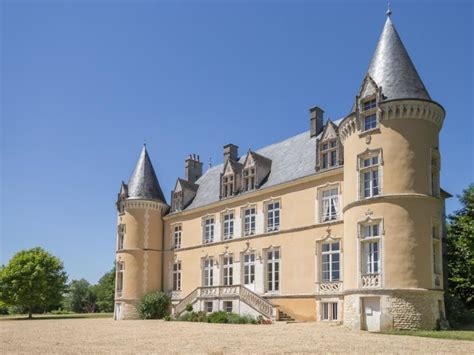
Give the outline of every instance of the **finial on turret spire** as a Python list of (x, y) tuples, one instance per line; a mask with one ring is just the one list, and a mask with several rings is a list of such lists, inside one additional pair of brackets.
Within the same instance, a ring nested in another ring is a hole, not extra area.
[(391, 7), (391, 3), (392, 2), (388, 1), (388, 7), (386, 13), (387, 16), (390, 17), (392, 13)]

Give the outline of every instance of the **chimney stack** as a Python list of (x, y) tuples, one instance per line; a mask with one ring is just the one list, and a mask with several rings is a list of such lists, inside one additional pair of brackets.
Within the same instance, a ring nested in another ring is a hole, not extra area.
[(317, 136), (318, 134), (322, 132), (323, 128), (323, 119), (324, 111), (319, 107), (316, 106), (309, 109), (310, 113), (310, 136), (313, 137)]
[(194, 183), (202, 176), (202, 170), (203, 164), (204, 163), (200, 162), (199, 155), (194, 154), (190, 154), (188, 158), (186, 159), (185, 164), (185, 177), (187, 181)]
[(228, 144), (224, 146), (224, 164), (226, 164), (229, 159), (234, 160), (232, 161), (237, 161), (238, 157), (238, 146), (237, 146), (233, 144)]

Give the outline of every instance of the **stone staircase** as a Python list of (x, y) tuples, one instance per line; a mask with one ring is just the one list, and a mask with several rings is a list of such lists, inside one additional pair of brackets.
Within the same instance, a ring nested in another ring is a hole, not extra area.
[(233, 285), (231, 286), (222, 286), (198, 287), (185, 297), (178, 303), (172, 307), (172, 313), (174, 317), (178, 317), (185, 310), (187, 305), (192, 304), (199, 300), (214, 299), (222, 299), (237, 298), (251, 307), (264, 317), (273, 321), (277, 320), (278, 314), (278, 308), (270, 302), (251, 291), (243, 285)]
[(295, 319), (290, 316), (286, 313), (282, 311), (279, 308), (278, 313), (278, 321), (289, 322), (295, 322)]

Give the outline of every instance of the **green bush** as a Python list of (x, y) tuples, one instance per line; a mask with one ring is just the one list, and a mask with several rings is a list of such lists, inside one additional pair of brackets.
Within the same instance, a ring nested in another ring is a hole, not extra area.
[(171, 321), (172, 320), (171, 315), (170, 316), (169, 314), (165, 316), (164, 319), (166, 321)]
[(170, 313), (169, 311), (171, 302), (171, 300), (169, 296), (162, 292), (155, 292), (143, 296), (140, 300), (136, 307), (139, 315), (141, 319), (161, 319)]
[(4, 302), (0, 301), (0, 315), (5, 315), (9, 314), (9, 308)]
[(467, 325), (474, 324), (474, 312), (468, 309), (464, 303), (458, 298), (451, 295), (447, 295), (446, 302), (446, 310), (447, 318), (452, 328), (456, 329), (463, 328)]
[(228, 313), (223, 311), (220, 311), (209, 314), (207, 317), (207, 321), (210, 323), (229, 323), (229, 320)]
[(185, 309), (187, 312), (191, 312), (193, 311), (193, 307), (192, 304), (187, 304)]

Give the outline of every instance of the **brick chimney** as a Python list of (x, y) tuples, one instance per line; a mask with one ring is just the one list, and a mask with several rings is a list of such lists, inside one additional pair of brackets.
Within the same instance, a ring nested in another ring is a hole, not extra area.
[(224, 146), (224, 164), (230, 159), (236, 161), (237, 161), (238, 157), (238, 146), (237, 146), (233, 144), (228, 144)]
[(203, 164), (204, 163), (200, 162), (199, 155), (193, 154), (191, 154), (185, 161), (185, 179), (188, 181), (193, 183), (197, 181), (202, 175), (202, 170)]
[(323, 131), (323, 119), (324, 111), (319, 107), (316, 106), (309, 109), (310, 113), (310, 136), (312, 137), (316, 136)]

